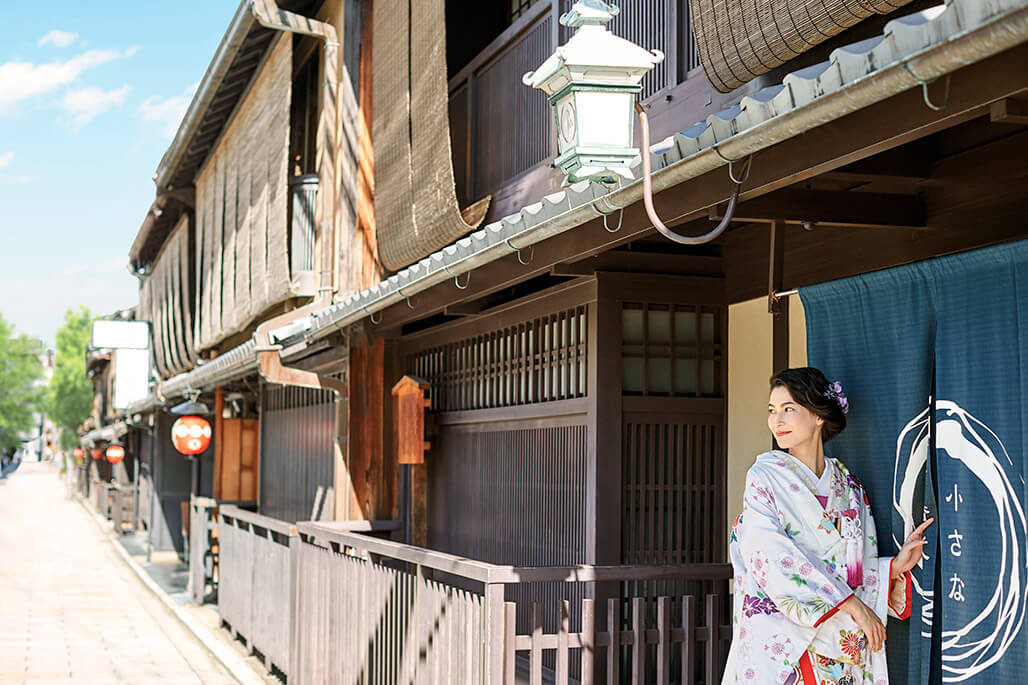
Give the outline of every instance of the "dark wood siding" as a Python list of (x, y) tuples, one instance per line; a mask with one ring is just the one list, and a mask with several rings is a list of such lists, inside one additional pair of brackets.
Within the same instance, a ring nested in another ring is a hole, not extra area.
[(260, 479), (260, 510), (263, 515), (287, 521), (309, 520), (318, 487), (329, 488), (333, 486), (333, 442), (335, 431), (335, 416), (334, 393), (320, 390), (267, 385), (262, 388)]

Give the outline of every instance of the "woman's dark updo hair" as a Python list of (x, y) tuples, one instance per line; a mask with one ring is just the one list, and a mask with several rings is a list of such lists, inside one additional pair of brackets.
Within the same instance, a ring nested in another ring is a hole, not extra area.
[(824, 420), (821, 433), (822, 443), (827, 442), (844, 430), (846, 426), (846, 417), (836, 400), (825, 395), (829, 387), (829, 381), (819, 369), (811, 367), (802, 367), (781, 370), (770, 377), (770, 391), (779, 386), (787, 388), (795, 402), (809, 410)]

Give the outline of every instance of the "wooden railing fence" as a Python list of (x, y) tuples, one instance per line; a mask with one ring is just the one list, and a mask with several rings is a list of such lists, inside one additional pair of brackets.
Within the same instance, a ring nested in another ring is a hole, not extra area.
[[(727, 564), (636, 566), (513, 567), (485, 563), (344, 531), (338, 523), (298, 523), (296, 631), (292, 678), (301, 683), (535, 683), (595, 683), (598, 667), (610, 683), (714, 683), (719, 681), (731, 629), (722, 613), (731, 569)], [(551, 607), (533, 603), (529, 635), (517, 633), (517, 602), (504, 601), (510, 589), (529, 583), (588, 583), (593, 591), (623, 592), (635, 583), (669, 579), (702, 581), (719, 591), (707, 593), (701, 618), (696, 597), (629, 598), (630, 620), (625, 623), (621, 598), (606, 599), (606, 630), (597, 630), (595, 599), (582, 601), (580, 626), (571, 627), (571, 607), (567, 599)], [(557, 633), (543, 633), (543, 617), (546, 610), (558, 612)], [(556, 655), (552, 669), (544, 666), (544, 652)], [(574, 665), (571, 650), (579, 651)], [(650, 617), (649, 604), (657, 608)]]
[(290, 673), (294, 614), (294, 583), (298, 542), (295, 525), (240, 509), (234, 506), (220, 506), (218, 516), (219, 564), (218, 601), (219, 614), (237, 638), (243, 640), (251, 654), (256, 653), (262, 656), (267, 669)]
[(217, 527), (215, 517), (217, 501), (210, 498), (192, 496), (190, 502), (189, 549), (189, 570), (188, 593), (195, 603), (202, 604), (216, 591), (215, 564), (216, 542), (216, 533)]
[[(570, 605), (566, 600), (557, 604), (558, 633), (543, 632), (543, 606), (537, 602), (532, 605), (532, 634), (518, 634), (516, 628), (516, 603), (504, 603), (504, 683), (519, 683), (516, 653), (528, 653), (528, 677), (530, 685), (542, 685), (544, 672), (544, 651), (554, 651), (556, 658), (552, 682), (556, 685), (569, 685), (571, 672), (570, 649), (580, 649), (580, 683), (594, 683), (597, 661), (605, 665), (606, 683), (630, 682), (634, 685), (648, 683), (694, 685), (699, 682), (711, 684), (720, 682), (727, 645), (731, 638), (731, 626), (721, 624), (720, 595), (711, 594), (706, 596), (704, 618), (702, 625), (695, 596), (681, 597), (681, 621), (677, 626), (672, 623), (672, 597), (657, 597), (656, 628), (649, 628), (647, 601), (642, 597), (631, 598), (631, 623), (628, 631), (620, 628), (621, 605), (618, 599), (608, 599), (606, 631), (597, 631), (594, 599), (585, 599), (582, 603), (582, 631), (573, 633), (569, 629)], [(697, 667), (702, 658), (702, 669)], [(602, 649), (602, 659), (597, 658)]]

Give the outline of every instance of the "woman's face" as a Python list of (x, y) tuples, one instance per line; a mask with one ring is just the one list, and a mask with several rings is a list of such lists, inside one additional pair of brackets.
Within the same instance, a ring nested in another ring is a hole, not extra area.
[(770, 393), (768, 409), (768, 427), (775, 437), (781, 449), (786, 450), (814, 439), (815, 435), (818, 435), (825, 420), (794, 401), (790, 391), (784, 386), (777, 386)]

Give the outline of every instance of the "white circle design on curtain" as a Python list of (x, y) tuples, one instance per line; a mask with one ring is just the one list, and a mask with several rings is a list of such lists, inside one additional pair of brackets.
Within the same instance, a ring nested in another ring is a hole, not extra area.
[[(936, 404), (935, 420), (937, 449), (959, 463), (985, 487), (996, 509), (994, 519), (979, 524), (992, 525), (1000, 534), (1001, 542), (994, 559), (975, 567), (980, 570), (974, 579), (975, 587), (986, 589), (995, 586), (995, 592), (977, 604), (978, 613), (962, 627), (942, 632), (942, 658), (943, 682), (961, 682), (985, 670), (1000, 659), (1020, 632), (1026, 609), (1026, 563), (1023, 543), (1026, 539), (1026, 519), (1017, 493), (1012, 486), (1005, 470), (1013, 464), (1001, 440), (988, 426), (952, 401), (940, 399)], [(930, 409), (926, 408), (902, 429), (897, 439), (892, 506), (904, 520), (903, 540), (914, 528), (914, 496), (918, 483), (923, 479), (930, 443)], [(922, 589), (915, 579), (914, 588), (924, 601), (921, 613), (922, 637), (931, 638), (933, 591)], [(997, 573), (993, 585), (989, 568)], [(902, 545), (893, 534), (896, 550)]]

